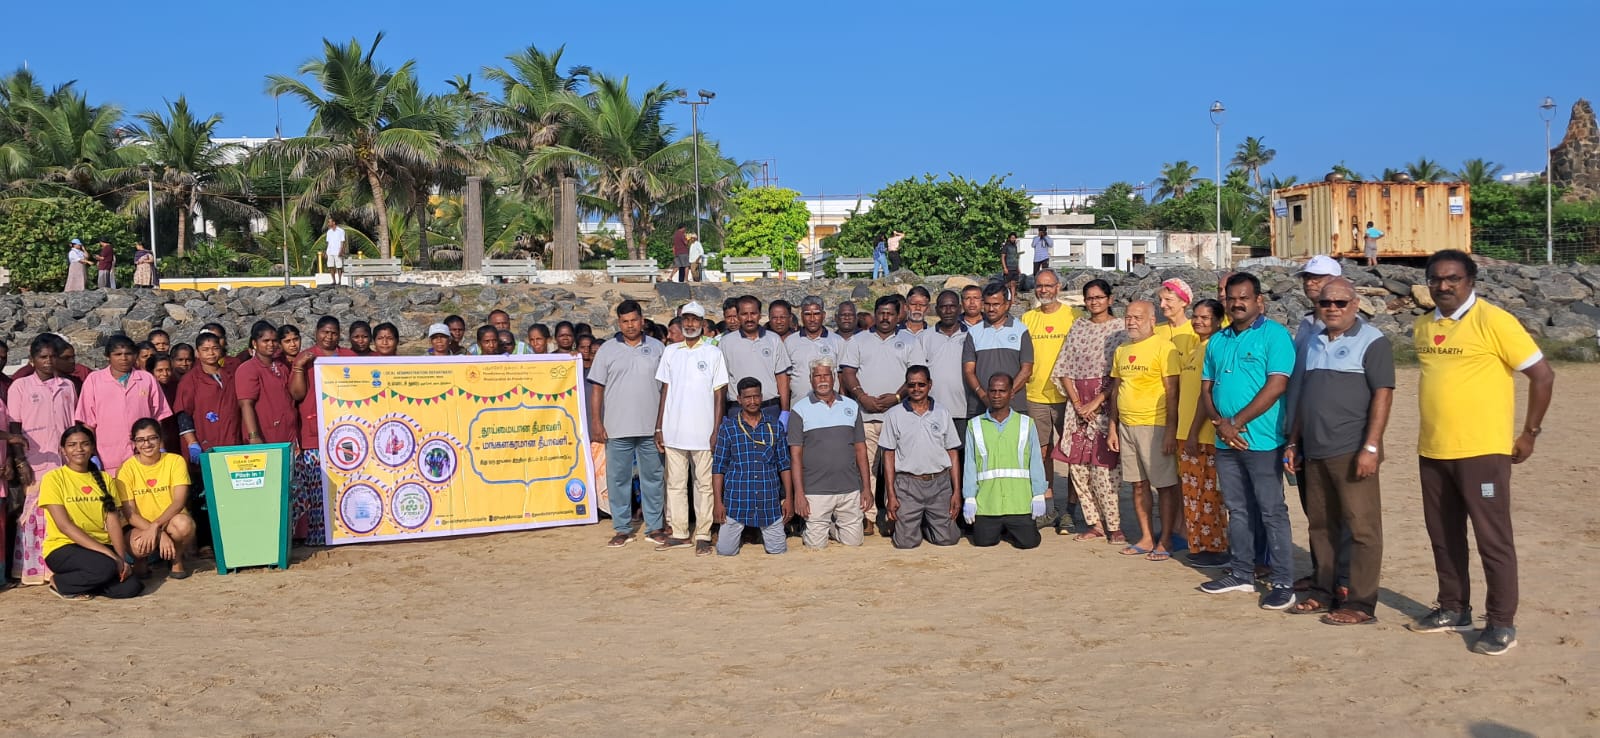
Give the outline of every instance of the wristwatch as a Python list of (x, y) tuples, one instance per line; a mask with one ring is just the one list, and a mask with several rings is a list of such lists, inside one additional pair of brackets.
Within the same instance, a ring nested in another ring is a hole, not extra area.
[(1369, 444), (1364, 446), (1363, 449), (1367, 452), (1375, 454), (1379, 453), (1379, 447)]
[(1542, 431), (1542, 428), (1538, 427), (1528, 428), (1524, 427), (1524, 432), (1534, 437), (1538, 437)]

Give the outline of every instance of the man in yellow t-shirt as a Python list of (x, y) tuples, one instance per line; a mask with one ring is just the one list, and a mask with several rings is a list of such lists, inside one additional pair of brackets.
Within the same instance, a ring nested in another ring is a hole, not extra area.
[[(1176, 453), (1181, 371), (1178, 351), (1170, 341), (1154, 334), (1156, 309), (1152, 303), (1140, 300), (1130, 304), (1124, 317), (1129, 340), (1114, 352), (1109, 393), (1114, 403), (1108, 446), (1120, 455), (1123, 478), (1132, 483), (1135, 509), (1141, 528), (1141, 538), (1120, 551), (1125, 555), (1144, 555), (1150, 561), (1166, 561), (1173, 550), (1173, 534), (1179, 525), (1181, 509)], [(1151, 533), (1152, 486), (1160, 493), (1161, 536), (1158, 542)]]
[[(1022, 321), (1032, 339), (1035, 369), (1027, 382), (1025, 395), (1028, 416), (1034, 421), (1040, 442), (1048, 489), (1053, 490), (1055, 477), (1051, 453), (1062, 429), (1067, 398), (1057, 389), (1050, 376), (1065, 340), (1066, 334), (1078, 316), (1077, 310), (1058, 301), (1060, 278), (1053, 270), (1046, 268), (1036, 274), (1034, 295), (1039, 305), (1023, 314)], [(1054, 525), (1059, 535), (1069, 533), (1073, 519), (1069, 509), (1074, 497), (1064, 489), (1063, 494), (1053, 496), (1053, 508), (1035, 522), (1042, 528)], [(1063, 472), (1061, 479), (1066, 481), (1067, 475)]]
[[(1466, 521), (1471, 520), (1486, 582), (1487, 627), (1471, 648), (1476, 654), (1501, 655), (1516, 645), (1514, 618), (1518, 602), (1517, 561), (1512, 533), (1510, 489), (1511, 466), (1529, 459), (1553, 393), (1554, 373), (1536, 344), (1512, 315), (1475, 295), (1476, 265), (1469, 254), (1455, 250), (1437, 251), (1427, 262), (1426, 279), (1436, 309), (1415, 319), (1414, 346), (1422, 368), (1419, 382), (1420, 424), (1418, 447), (1424, 518), (1432, 545), (1439, 586), (1436, 608), (1407, 627), (1418, 632), (1462, 631), (1473, 629)], [(1529, 378), (1529, 403), (1521, 434), (1514, 439), (1515, 405), (1514, 371)]]

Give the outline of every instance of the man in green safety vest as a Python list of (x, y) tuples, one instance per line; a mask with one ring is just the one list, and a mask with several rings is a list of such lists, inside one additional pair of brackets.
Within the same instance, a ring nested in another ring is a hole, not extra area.
[(968, 423), (962, 481), (963, 516), (973, 529), (972, 542), (977, 547), (997, 546), (1004, 534), (1016, 548), (1031, 549), (1040, 545), (1041, 537), (1034, 520), (1044, 514), (1047, 483), (1034, 424), (1025, 414), (1012, 411), (1010, 404), (1015, 392), (1011, 375), (996, 372), (987, 381), (985, 399), (989, 411)]

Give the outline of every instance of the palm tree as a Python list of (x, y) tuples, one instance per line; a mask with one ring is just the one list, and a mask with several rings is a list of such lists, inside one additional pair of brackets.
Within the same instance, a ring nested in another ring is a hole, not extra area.
[(1262, 182), (1260, 174), (1260, 170), (1273, 160), (1276, 154), (1275, 149), (1266, 148), (1263, 143), (1264, 137), (1246, 137), (1244, 142), (1238, 145), (1236, 152), (1231, 161), (1232, 166), (1243, 169), (1248, 172), (1257, 189), (1261, 187)]
[(42, 97), (28, 95), (10, 102), (8, 117), (19, 122), (23, 130), (23, 144), (11, 148), (14, 156), (24, 149), (27, 153), (27, 162), (15, 158), (11, 167), (39, 179), (44, 186), (59, 185), (90, 196), (98, 196), (108, 189), (110, 180), (119, 174), (124, 163), (116, 145), (120, 132), (116, 125), (123, 111), (115, 105), (93, 105), (68, 82)]
[(1193, 166), (1185, 160), (1181, 160), (1174, 163), (1163, 164), (1160, 176), (1156, 180), (1157, 189), (1155, 199), (1159, 200), (1168, 197), (1182, 197), (1193, 184), (1194, 179), (1199, 171), (1197, 167)]
[(133, 140), (132, 145), (156, 171), (154, 178), (157, 203), (144, 202), (141, 197), (148, 198), (141, 190), (140, 197), (130, 199), (126, 210), (139, 206), (153, 218), (153, 206), (166, 205), (177, 210), (176, 255), (183, 255), (186, 249), (191, 215), (201, 211), (202, 206), (210, 205), (239, 216), (260, 215), (256, 209), (227, 198), (224, 193), (242, 193), (247, 187), (243, 172), (232, 164), (242, 150), (239, 144), (214, 142), (213, 133), (223, 118), (217, 113), (201, 121), (191, 113), (185, 97), (181, 96), (174, 102), (168, 103), (165, 112), (150, 110), (134, 116), (137, 122), (128, 130)]
[(1496, 181), (1499, 175), (1503, 170), (1503, 166), (1480, 158), (1465, 160), (1461, 169), (1456, 172), (1456, 177), (1461, 181), (1473, 186), (1485, 184)]
[(1343, 176), (1346, 181), (1353, 182), (1361, 182), (1364, 176), (1345, 165), (1344, 161), (1341, 161), (1337, 164), (1333, 165), (1330, 169), (1331, 172)]
[(1433, 182), (1447, 179), (1451, 174), (1436, 161), (1430, 160), (1425, 157), (1420, 157), (1416, 162), (1408, 163), (1404, 169), (1415, 182)]
[(1298, 180), (1297, 176), (1291, 175), (1281, 178), (1275, 175), (1271, 175), (1262, 183), (1261, 190), (1264, 194), (1268, 194), (1275, 190), (1284, 189), (1295, 185)]
[[(561, 143), (570, 145), (575, 141), (566, 132), (566, 111), (577, 95), (582, 80), (591, 74), (589, 67), (577, 66), (563, 72), (560, 68), (564, 47), (547, 54), (533, 45), (524, 50), (507, 56), (508, 67), (484, 67), (485, 77), (501, 85), (501, 98), (477, 105), (473, 111), (473, 126), (496, 131), (486, 142), (493, 150), (512, 154), (512, 168), (543, 147)], [(535, 193), (551, 182), (515, 176), (516, 183), (526, 195)]]
[(395, 70), (376, 63), (374, 55), (384, 36), (380, 32), (364, 55), (360, 42), (354, 39), (342, 45), (324, 39), (323, 57), (310, 59), (301, 65), (298, 73), (311, 76), (321, 91), (292, 76), (268, 75), (267, 90), (272, 95), (286, 94), (299, 99), (314, 112), (306, 136), (263, 147), (264, 154), (286, 153), (298, 157), (297, 173), (316, 170), (302, 201), (309, 205), (331, 190), (345, 184), (343, 173), (352, 170), (363, 182), (377, 226), (376, 239), (382, 257), (390, 257), (389, 179), (384, 163), (391, 166), (430, 165), (438, 160), (441, 142), (437, 122), (430, 113), (400, 110), (398, 98), (415, 86), (414, 74), (415, 60), (408, 60)]
[(562, 97), (555, 102), (560, 114), (566, 116), (577, 140), (575, 146), (557, 143), (539, 148), (530, 159), (530, 170), (537, 173), (559, 168), (571, 168), (585, 175), (590, 193), (614, 206), (621, 223), (630, 258), (644, 258), (646, 233), (637, 227), (647, 221), (656, 203), (681, 187), (682, 163), (691, 159), (696, 142), (687, 138), (668, 143), (672, 128), (662, 122), (665, 107), (680, 94), (662, 83), (648, 90), (637, 100), (631, 96), (627, 77), (615, 78), (598, 73), (588, 75), (593, 90), (582, 98)]

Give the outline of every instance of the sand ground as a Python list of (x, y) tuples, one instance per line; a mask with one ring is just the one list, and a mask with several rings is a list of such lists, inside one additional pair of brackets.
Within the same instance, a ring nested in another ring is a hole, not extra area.
[[(38, 587), (0, 592), (1, 735), (771, 735), (1353, 735), (1538, 736), (1600, 734), (1600, 513), (1591, 492), (1597, 472), (1589, 426), (1600, 407), (1600, 366), (1558, 366), (1557, 398), (1535, 457), (1514, 474), (1522, 589), (1519, 647), (1499, 659), (1473, 655), (1463, 634), (1410, 634), (1402, 623), (1427, 609), (1437, 591), (1416, 489), (1414, 369), (1404, 370), (1384, 468), (1386, 555), (1378, 626), (1344, 629), (1257, 608), (1255, 596), (1199, 594), (1203, 573), (1182, 565), (1118, 556), (1114, 547), (1050, 536), (1039, 550), (954, 548), (895, 551), (880, 537), (857, 549), (700, 559), (684, 551), (657, 553), (641, 543), (606, 550), (607, 525), (448, 540), (348, 547), (299, 556), (289, 571), (258, 570), (153, 583), (153, 593), (132, 602), (63, 603)], [(1305, 566), (1303, 517), (1292, 500), (1298, 557)]]

